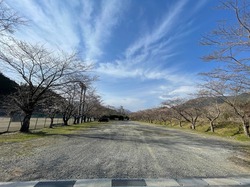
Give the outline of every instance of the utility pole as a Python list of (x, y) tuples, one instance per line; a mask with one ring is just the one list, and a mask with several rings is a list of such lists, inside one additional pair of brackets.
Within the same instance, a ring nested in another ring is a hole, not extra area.
[(85, 108), (86, 92), (87, 88), (85, 84), (81, 82), (80, 81), (81, 92), (80, 99), (79, 114), (79, 115), (81, 119), (81, 123), (82, 123), (84, 119), (84, 123), (85, 122), (85, 118), (84, 113)]
[(80, 95), (79, 108), (78, 109), (77, 124), (81, 123), (80, 122), (82, 108), (82, 102), (83, 88), (83, 83), (81, 82), (79, 82), (80, 88), (81, 88)]
[(120, 114), (123, 115), (124, 114), (124, 110), (123, 106), (120, 106)]

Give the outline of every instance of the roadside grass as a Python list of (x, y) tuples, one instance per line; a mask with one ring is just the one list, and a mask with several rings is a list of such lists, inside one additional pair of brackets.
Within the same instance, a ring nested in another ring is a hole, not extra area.
[(85, 130), (90, 128), (94, 128), (102, 124), (98, 122), (87, 122), (89, 123), (84, 123), (80, 124), (65, 126), (56, 126), (52, 128), (45, 128), (37, 130), (33, 130), (29, 133), (22, 133), (18, 132), (1, 134), (0, 137), (0, 143), (15, 142), (20, 142), (32, 139), (40, 138), (48, 136), (57, 135), (75, 134), (76, 133), (81, 130)]
[[(209, 124), (206, 122), (200, 122), (200, 123), (196, 125), (196, 129), (194, 130), (193, 131), (190, 127), (190, 123), (184, 122), (183, 121), (182, 126), (181, 128), (177, 122), (173, 122), (171, 123), (167, 122), (166, 124), (162, 122), (162, 123), (158, 121), (154, 121), (153, 125), (154, 124), (155, 124), (168, 127), (171, 128), (187, 131), (194, 133), (203, 134), (207, 135), (223, 137), (228, 139), (240, 141), (245, 142), (250, 142), (250, 138), (246, 137), (240, 123), (228, 122), (220, 122), (215, 125), (215, 132), (212, 132), (211, 133)], [(149, 124), (151, 123), (146, 123)]]

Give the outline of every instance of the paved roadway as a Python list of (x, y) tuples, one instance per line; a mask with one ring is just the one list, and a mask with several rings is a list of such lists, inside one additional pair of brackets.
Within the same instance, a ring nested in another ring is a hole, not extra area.
[(206, 137), (187, 132), (128, 121), (120, 122), (117, 121), (110, 124), (104, 124), (99, 127), (85, 130), (73, 135), (48, 136), (48, 137), (20, 143), (4, 144), (0, 145), (0, 181), (26, 181), (49, 180), (74, 179), (98, 179), (135, 178), (143, 179), (172, 178), (176, 179), (191, 178), (217, 178), (224, 177), (228, 178), (249, 177), (250, 173), (249, 162), (243, 160), (247, 155), (242, 150), (247, 145), (225, 140), (220, 138), (210, 137)]

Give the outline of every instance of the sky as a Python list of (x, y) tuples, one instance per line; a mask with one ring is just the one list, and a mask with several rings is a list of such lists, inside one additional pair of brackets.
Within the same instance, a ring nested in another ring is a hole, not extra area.
[(54, 48), (60, 48), (68, 52), (78, 51), (83, 61), (89, 63), (94, 63), (93, 73), (99, 77), (98, 81), (94, 83), (97, 91), (102, 98), (103, 104), (118, 107), (122, 106), (131, 111), (135, 111), (159, 106), (165, 100), (177, 97), (187, 97), (196, 91), (200, 78), (197, 74), (203, 72), (211, 70), (216, 64), (201, 61), (201, 57), (207, 54), (210, 49), (200, 45), (200, 41), (203, 35), (216, 28), (217, 21), (221, 20), (226, 13), (215, 8), (220, 1), (214, 0), (6, 0), (7, 4), (21, 15), (29, 20), (28, 26), (20, 27), (15, 33), (15, 37), (32, 43), (41, 42)]

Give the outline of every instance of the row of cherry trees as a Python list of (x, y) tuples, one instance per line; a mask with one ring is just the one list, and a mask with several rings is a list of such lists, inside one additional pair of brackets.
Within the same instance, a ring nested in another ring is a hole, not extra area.
[(211, 132), (215, 132), (217, 122), (224, 122), (228, 121), (233, 122), (238, 125), (242, 121), (242, 128), (246, 136), (249, 136), (249, 129), (246, 128), (247, 124), (242, 118), (244, 114), (249, 114), (250, 102), (250, 94), (245, 93), (237, 97), (226, 97), (228, 102), (234, 102), (233, 106), (229, 108), (229, 104), (224, 101), (222, 97), (213, 97), (201, 96), (197, 98), (188, 100), (188, 101), (180, 99), (169, 100), (162, 103), (162, 106), (158, 108), (144, 110), (133, 113), (130, 116), (132, 120), (142, 121), (150, 123), (158, 123), (166, 125), (174, 125), (178, 124), (179, 127), (183, 127), (183, 123), (189, 123), (191, 129), (195, 130), (198, 124), (209, 124)]
[(23, 117), (20, 132), (29, 132), (29, 127), (31, 116), (36, 112), (44, 113), (51, 118), (51, 128), (53, 125), (54, 116), (59, 114), (63, 117), (64, 125), (67, 125), (70, 118), (74, 117), (74, 123), (79, 123), (90, 120), (93, 117), (98, 118), (105, 108), (101, 104), (101, 98), (96, 93), (91, 84), (96, 78), (87, 73), (94, 67), (81, 59), (77, 52), (65, 52), (59, 49), (54, 50), (38, 43), (30, 43), (16, 39), (12, 34), (19, 27), (24, 25), (29, 22), (21, 17), (6, 5), (4, 1), (0, 1), (0, 64), (2, 70), (9, 72), (13, 79), (17, 80), (19, 85), (16, 92), (6, 98), (3, 104), (10, 113), (21, 112)]

